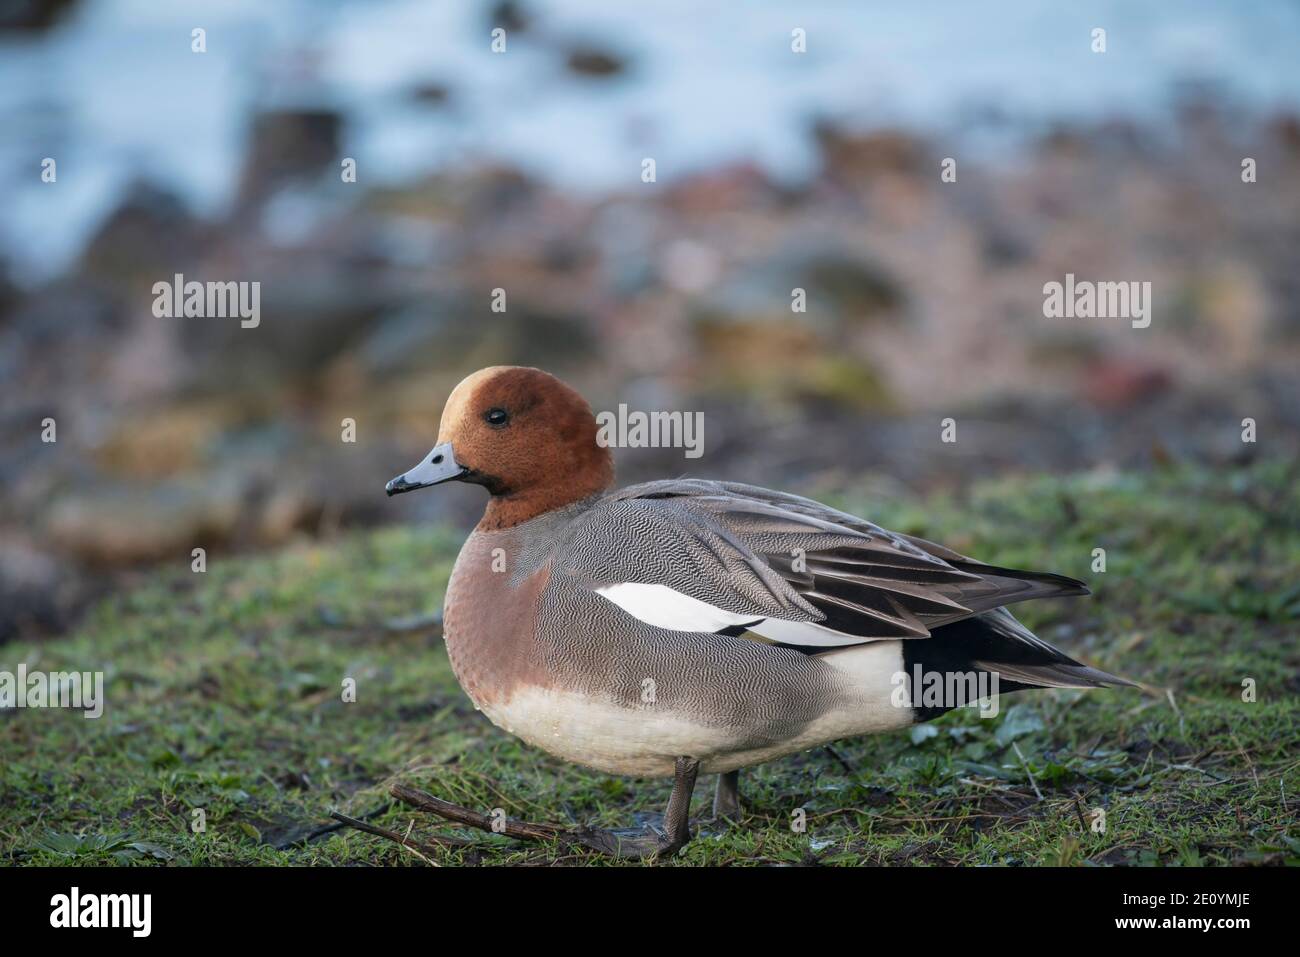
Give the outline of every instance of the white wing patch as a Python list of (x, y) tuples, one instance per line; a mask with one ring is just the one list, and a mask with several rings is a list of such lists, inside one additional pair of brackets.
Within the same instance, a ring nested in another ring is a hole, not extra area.
[(769, 618), (750, 626), (750, 630), (772, 641), (787, 644), (814, 647), (839, 647), (861, 644), (876, 640), (883, 640), (845, 634), (813, 622), (793, 622), (781, 619)]
[(757, 621), (754, 616), (746, 616), (726, 611), (661, 584), (637, 583), (620, 583), (595, 589), (598, 593), (636, 618), (655, 627), (679, 631), (712, 632)]
[(696, 632), (716, 632), (742, 625), (754, 633), (774, 642), (811, 647), (839, 647), (866, 643), (875, 639), (841, 633), (813, 622), (796, 622), (773, 618), (756, 618), (727, 611), (661, 584), (628, 582), (599, 587), (596, 592), (632, 616), (649, 625), (670, 630)]

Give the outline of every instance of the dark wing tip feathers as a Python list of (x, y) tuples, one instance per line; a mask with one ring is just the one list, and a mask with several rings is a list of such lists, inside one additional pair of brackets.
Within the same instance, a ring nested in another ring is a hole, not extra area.
[(1005, 692), (1027, 688), (1087, 688), (1135, 686), (1133, 682), (1081, 663), (1034, 635), (1003, 608), (936, 628), (928, 641), (903, 643), (903, 654), (907, 669), (919, 664), (927, 671), (946, 673), (965, 673), (973, 670), (997, 674)]
[(1085, 596), (1090, 595), (1091, 591), (1088, 585), (1082, 581), (1069, 576), (1054, 573), (1032, 572), (1018, 572), (1026, 577), (1035, 580), (1056, 585), (1061, 589), (1059, 597)]
[(968, 559), (949, 562), (953, 567), (981, 577), (991, 577), (1015, 580), (1037, 584), (1049, 587), (1028, 597), (1038, 598), (1049, 597), (1069, 597), (1090, 595), (1091, 591), (1087, 584), (1077, 579), (1056, 573), (1029, 571), (992, 565)]
[(1056, 662), (1028, 665), (1016, 665), (997, 662), (975, 661), (972, 665), (981, 670), (998, 673), (1002, 679), (1034, 687), (1087, 688), (1116, 687), (1139, 687), (1135, 682), (1078, 662)]

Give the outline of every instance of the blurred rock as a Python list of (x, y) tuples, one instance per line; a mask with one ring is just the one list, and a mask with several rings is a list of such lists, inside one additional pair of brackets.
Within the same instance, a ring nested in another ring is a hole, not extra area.
[(474, 324), (455, 321), (454, 316), (466, 313), (470, 308), (469, 303), (462, 301), (434, 301), (407, 305), (380, 317), (368, 335), (360, 341), (352, 357), (359, 365), (359, 372), (363, 380), (380, 379), (424, 368), (454, 365), (452, 358), (464, 354), (472, 344)]
[(168, 477), (196, 469), (203, 464), (208, 447), (223, 430), (230, 427), (229, 405), (209, 404), (174, 405), (139, 415), (121, 415), (95, 449), (96, 463), (106, 472), (116, 476), (148, 480)]
[(123, 565), (168, 559), (187, 563), (193, 547), (209, 547), (229, 540), (241, 516), (241, 489), (232, 482), (177, 481), (162, 483), (110, 483), (100, 481), (69, 491), (52, 503), (46, 521), (46, 531), (53, 546), (76, 560), (103, 565)]
[(1122, 409), (1149, 399), (1169, 389), (1173, 383), (1170, 372), (1158, 365), (1133, 359), (1107, 358), (1091, 365), (1086, 372), (1083, 387), (1086, 398), (1095, 405), (1103, 408)]
[(63, 18), (76, 6), (77, 0), (6, 0), (0, 7), (0, 32), (40, 31), (47, 30)]
[[(99, 282), (78, 277), (57, 280), (26, 295), (19, 294), (5, 314), (5, 321), (0, 324), (0, 344), (5, 354), (26, 356), (21, 373), (28, 382), (38, 383), (44, 380), (53, 385), (55, 378), (42, 373), (58, 368), (78, 365), (70, 360), (77, 350), (68, 348), (71, 338), (76, 337), (76, 345), (86, 345), (121, 335), (125, 325), (121, 303), (115, 293)], [(65, 383), (72, 377), (66, 374), (57, 378)]]
[(475, 171), (474, 175), (457, 179), (456, 188), (465, 190), (463, 201), (457, 204), (463, 211), (463, 220), (472, 223), (480, 223), (486, 226), (494, 220), (520, 215), (526, 205), (536, 201), (540, 193), (539, 185), (530, 177), (520, 171), (506, 167), (490, 167)]
[(242, 488), (228, 477), (164, 482), (87, 482), (85, 488), (68, 490), (52, 503), (47, 520), (47, 533), (52, 544), (77, 560), (110, 566), (169, 559), (186, 562), (193, 547), (210, 547), (230, 540), (242, 512)]
[(66, 623), (58, 599), (58, 592), (61, 585), (59, 567), (52, 557), (40, 551), (31, 543), (8, 531), (0, 537), (0, 645), (22, 634), (56, 632)]
[(531, 27), (532, 17), (525, 5), (513, 0), (500, 0), (492, 4), (488, 13), (487, 21), (489, 30), (498, 27), (505, 29), (509, 33), (525, 33)]
[(311, 376), (364, 337), (369, 327), (391, 304), (396, 294), (387, 289), (372, 272), (335, 268), (317, 256), (305, 262), (264, 256), (259, 266), (242, 266), (233, 274), (260, 280), (260, 323), (246, 329), (237, 318), (179, 319), (183, 350), (195, 366), (193, 385), (207, 392), (223, 392), (236, 399), (241, 390), (247, 395), (277, 391)]
[(818, 253), (798, 267), (810, 296), (817, 304), (829, 303), (852, 321), (859, 321), (886, 314), (891, 314), (901, 306), (903, 296), (897, 280), (877, 264), (838, 253)]
[(711, 247), (691, 240), (681, 239), (670, 244), (661, 258), (660, 271), (665, 282), (681, 292), (690, 293), (699, 293), (708, 289), (716, 282), (721, 271), (722, 259)]
[(587, 77), (606, 78), (623, 73), (627, 66), (625, 59), (609, 51), (587, 46), (578, 46), (569, 51), (566, 58), (566, 65), (570, 72)]
[(410, 99), (422, 105), (433, 107), (441, 107), (446, 105), (450, 97), (450, 89), (444, 84), (430, 81), (413, 85), (409, 92)]
[(9, 316), (10, 311), (15, 307), (21, 297), (20, 291), (13, 282), (8, 262), (0, 257), (0, 330), (4, 326)]
[(814, 134), (821, 151), (827, 174), (852, 181), (861, 181), (864, 177), (885, 172), (917, 176), (924, 170), (934, 169), (937, 183), (937, 164), (926, 164), (927, 149), (923, 141), (914, 136), (896, 131), (885, 131), (862, 134), (855, 134), (825, 122), (814, 125)]
[[(843, 253), (814, 240), (786, 242), (768, 255), (744, 262), (724, 281), (719, 282), (701, 299), (710, 313), (736, 318), (765, 317), (784, 323), (819, 327), (828, 332), (883, 319), (897, 319), (904, 300), (899, 280), (880, 264)], [(792, 308), (794, 289), (804, 290), (804, 310), (796, 313)]]
[(738, 163), (688, 176), (669, 186), (665, 202), (669, 208), (688, 216), (695, 216), (732, 210), (761, 211), (776, 204), (785, 198), (757, 165), (750, 163)]
[(252, 207), (288, 183), (317, 176), (329, 168), (337, 169), (344, 118), (335, 109), (277, 109), (259, 113), (252, 122), (236, 208), (245, 209)]
[(200, 251), (205, 241), (206, 230), (176, 195), (147, 182), (136, 182), (128, 189), (124, 198), (90, 239), (81, 259), (79, 272), (110, 286), (127, 287), (134, 295), (151, 298), (150, 290), (154, 282), (168, 280)]
[(812, 407), (832, 405), (859, 410), (887, 408), (893, 404), (887, 386), (868, 359), (837, 350), (811, 327), (778, 320), (761, 321), (700, 317), (695, 323), (698, 368), (704, 392), (725, 394), (742, 401), (757, 398), (776, 404), (795, 402)]

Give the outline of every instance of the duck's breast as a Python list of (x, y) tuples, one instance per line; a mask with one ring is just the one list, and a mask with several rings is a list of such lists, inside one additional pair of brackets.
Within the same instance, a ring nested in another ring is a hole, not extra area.
[(511, 575), (512, 557), (518, 552), (509, 532), (473, 532), (463, 547), (454, 566), (444, 601), (444, 638), (451, 666), (461, 686), (479, 708), (486, 711), (513, 696), (521, 686), (533, 686), (546, 683), (535, 638), (539, 599), (549, 580), (549, 564), (543, 564), (525, 575)]

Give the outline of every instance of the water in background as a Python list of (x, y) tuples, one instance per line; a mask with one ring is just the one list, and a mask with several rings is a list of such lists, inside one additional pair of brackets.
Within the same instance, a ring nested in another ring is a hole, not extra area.
[[(1157, 119), (1181, 86), (1210, 87), (1248, 110), (1300, 105), (1299, 5), (1283, 0), (1245, 4), (1108, 1), (1082, 8), (1025, 0), (979, 5), (957, 0), (920, 6), (904, 1), (852, 5), (819, 0), (701, 4), (696, 0), (662, 0), (652, 5), (614, 5), (595, 0), (519, 4), (528, 28), (510, 32), (505, 56), (488, 48), (496, 4), (345, 0), (88, 0), (50, 32), (0, 37), (0, 248), (24, 283), (62, 270), (128, 183), (142, 177), (175, 189), (201, 214), (219, 213), (236, 184), (250, 115), (278, 105), (321, 105), (340, 110), (347, 121), (345, 146), (369, 184), (401, 181), (448, 164), (496, 158), (577, 190), (603, 190), (637, 182), (642, 156), (655, 156), (661, 181), (731, 160), (756, 162), (780, 179), (799, 179), (815, 160), (808, 129), (818, 117), (865, 126), (895, 124), (966, 137), (965, 149), (1050, 122), (1117, 115)], [(40, 162), (50, 155), (60, 164), (57, 190), (39, 182)], [(1106, 55), (1090, 52), (1090, 31), (1099, 25), (1109, 32)], [(191, 53), (190, 30), (206, 28), (208, 53)], [(807, 30), (807, 54), (790, 53), (792, 28)]]

